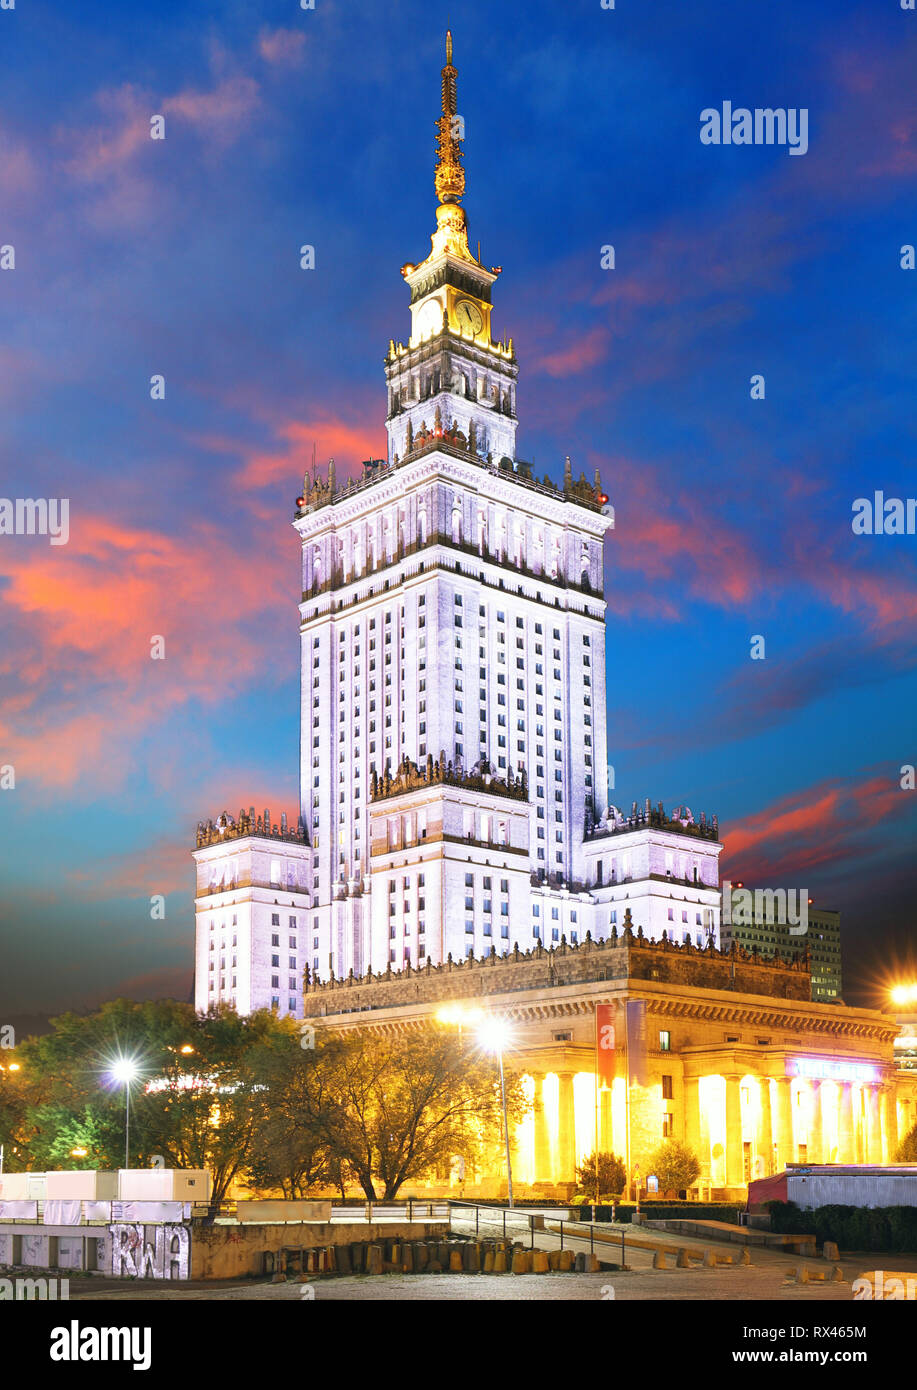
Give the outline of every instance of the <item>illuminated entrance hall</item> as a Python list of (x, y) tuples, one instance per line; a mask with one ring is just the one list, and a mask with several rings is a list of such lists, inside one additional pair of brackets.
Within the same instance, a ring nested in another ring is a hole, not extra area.
[[(504, 1056), (507, 1068), (523, 1076), (533, 1108), (512, 1135), (512, 1170), (519, 1194), (570, 1196), (578, 1162), (594, 1149), (598, 1124), (600, 1150), (617, 1154), (646, 1181), (649, 1157), (666, 1137), (680, 1140), (695, 1150), (702, 1169), (694, 1190), (700, 1196), (741, 1197), (750, 1178), (770, 1175), (791, 1162), (888, 1162), (917, 1116), (917, 1076), (894, 1068), (895, 1020), (876, 1011), (811, 1002), (808, 961), (761, 960), (736, 948), (729, 952), (648, 940), (628, 929), (603, 941), (510, 955), (310, 986), (304, 997), (304, 1013), (327, 1027), (399, 1032), (422, 1025), (448, 1005), (452, 1014), (474, 1010), (503, 1018), (513, 1039)], [(595, 1008), (612, 1005), (617, 1046), (610, 1083), (595, 1091)], [(465, 1192), (487, 1197), (505, 1192), (505, 1169), (495, 1160), (494, 1171), (469, 1177)], [(642, 1019), (643, 1047), (639, 1047), (632, 1022), (625, 1059), (625, 1018)]]

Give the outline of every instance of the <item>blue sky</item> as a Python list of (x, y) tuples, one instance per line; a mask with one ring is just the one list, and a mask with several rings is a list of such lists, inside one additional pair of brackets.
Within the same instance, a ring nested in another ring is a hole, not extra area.
[[(446, 14), (454, 32), (471, 241), (504, 270), (495, 290), (494, 329), (514, 336), (519, 362), (519, 453), (553, 476), (599, 466), (618, 518), (607, 547), (609, 746), (620, 804), (648, 796), (720, 814), (730, 877), (808, 890), (843, 913), (849, 998), (874, 1003), (878, 984), (913, 961), (915, 793), (900, 789), (900, 767), (915, 762), (917, 538), (851, 534), (851, 503), (861, 495), (914, 496), (916, 273), (900, 269), (898, 248), (917, 239), (917, 17), (890, 4), (658, 4), (394, 5), (270, 3), (52, 6), (35, 1), (0, 14), (5, 97), (0, 115), (0, 244), (15, 245), (16, 270), (0, 273), (0, 454), (5, 495), (71, 498), (71, 542), (58, 548), (31, 537), (0, 537), (0, 761), (16, 768), (16, 790), (2, 793), (2, 931), (12, 942), (0, 1002), (5, 1017), (87, 1005), (115, 994), (188, 996), (193, 922), (190, 846), (197, 820), (245, 804), (297, 811), (298, 553), (289, 518), (313, 445), (344, 474), (384, 448), (384, 350), (409, 331), (408, 298), (398, 267), (425, 255), (434, 224), (433, 145)], [(809, 149), (701, 145), (699, 112), (723, 104), (808, 109)], [(166, 920), (150, 922), (150, 894), (167, 895)], [(300, 244), (316, 246), (316, 271), (299, 269)], [(149, 140), (150, 115), (165, 115), (166, 140)], [(166, 399), (150, 401), (151, 374), (166, 376)], [(165, 636), (166, 661), (149, 660), (152, 635)], [(750, 400), (752, 374), (765, 375), (766, 399)], [(754, 634), (766, 637), (766, 660), (749, 659)], [(616, 270), (600, 269), (604, 244), (615, 245)]]

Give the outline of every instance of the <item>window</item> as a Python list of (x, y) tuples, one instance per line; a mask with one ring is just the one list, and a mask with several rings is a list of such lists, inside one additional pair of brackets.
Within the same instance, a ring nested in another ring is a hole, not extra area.
[(664, 1075), (661, 1077), (662, 1089), (662, 1098), (665, 1100), (673, 1100), (673, 1077), (670, 1075)]
[(663, 1052), (667, 1052), (671, 1050), (671, 1040), (670, 1031), (666, 1030), (660, 1030), (659, 1035), (659, 1050)]

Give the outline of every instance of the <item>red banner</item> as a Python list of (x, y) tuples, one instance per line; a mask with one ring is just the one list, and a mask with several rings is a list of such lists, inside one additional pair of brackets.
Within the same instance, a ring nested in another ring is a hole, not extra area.
[(615, 1009), (613, 1004), (597, 1004), (595, 1009), (596, 1031), (595, 1045), (596, 1049), (596, 1068), (599, 1084), (611, 1087), (615, 1076), (615, 1026), (614, 1019)]

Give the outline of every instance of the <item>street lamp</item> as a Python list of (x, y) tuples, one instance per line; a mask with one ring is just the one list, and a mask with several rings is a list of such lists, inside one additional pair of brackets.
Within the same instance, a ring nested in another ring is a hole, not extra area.
[(499, 1062), (502, 1107), (508, 1186), (508, 1206), (513, 1209), (513, 1196), (509, 1133), (507, 1111), (503, 1059), (503, 1052), (510, 1039), (510, 1032), (505, 1022), (498, 1018), (488, 1018), (481, 1024), (478, 1034), (478, 1041), (482, 1048), (497, 1055)]
[(129, 1169), (129, 1121), (130, 1111), (129, 1102), (131, 1081), (137, 1076), (139, 1069), (136, 1062), (129, 1058), (119, 1058), (111, 1068), (111, 1073), (116, 1082), (124, 1084), (126, 1105), (125, 1118), (125, 1169)]

